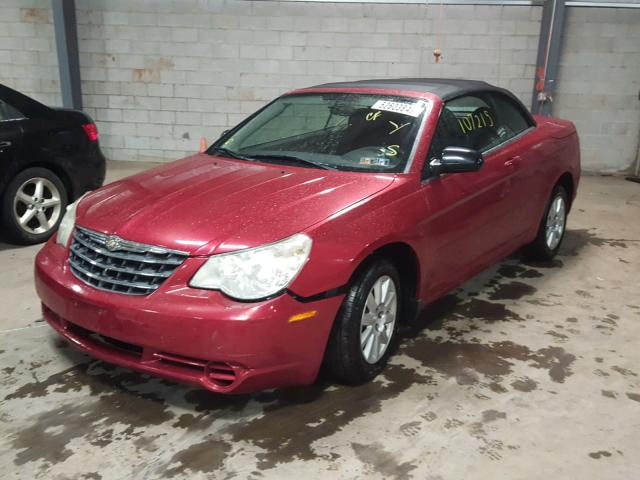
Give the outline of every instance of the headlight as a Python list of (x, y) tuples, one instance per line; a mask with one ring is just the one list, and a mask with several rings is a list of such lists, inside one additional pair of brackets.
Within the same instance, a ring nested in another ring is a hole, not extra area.
[(66, 248), (68, 245), (69, 239), (75, 225), (76, 215), (76, 210), (77, 206), (80, 201), (86, 194), (86, 193), (72, 203), (66, 207), (66, 211), (62, 219), (58, 228), (56, 242)]
[(205, 262), (190, 281), (190, 287), (220, 290), (229, 296), (241, 300), (255, 300), (271, 296), (281, 291), (289, 285), (300, 271), (308, 259), (311, 248), (312, 241), (307, 235), (300, 233), (275, 243), (245, 250), (212, 256)]

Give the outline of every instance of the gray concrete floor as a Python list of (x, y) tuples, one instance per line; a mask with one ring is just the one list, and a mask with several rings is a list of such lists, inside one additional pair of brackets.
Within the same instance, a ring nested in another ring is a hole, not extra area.
[[(353, 388), (321, 383), (309, 387), (274, 391), (239, 397), (225, 397), (132, 372), (94, 360), (66, 345), (42, 321), (32, 283), (32, 260), (38, 247), (20, 248), (0, 244), (0, 263), (4, 274), (0, 299), (0, 450), (1, 477), (61, 479), (184, 478), (300, 478), (302, 473), (312, 478), (523, 479), (558, 478), (637, 479), (640, 463), (637, 451), (640, 444), (640, 273), (640, 186), (615, 177), (585, 177), (582, 184), (559, 259), (548, 265), (525, 264), (515, 255), (475, 278), (429, 309), (420, 328), (403, 332), (404, 339), (384, 374), (369, 385)], [(138, 164), (111, 164), (110, 179), (123, 176), (143, 167)]]

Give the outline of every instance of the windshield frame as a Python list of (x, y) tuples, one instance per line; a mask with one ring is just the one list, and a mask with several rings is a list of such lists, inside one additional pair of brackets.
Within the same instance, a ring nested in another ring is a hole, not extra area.
[[(396, 91), (383, 91), (376, 89), (371, 90), (367, 89), (356, 91), (349, 89), (337, 89), (331, 88), (325, 89), (312, 88), (308, 89), (296, 90), (284, 94), (277, 97), (260, 108), (246, 118), (238, 124), (225, 132), (203, 152), (210, 155), (217, 155), (214, 151), (216, 148), (220, 147), (238, 131), (262, 112), (273, 104), (285, 97), (315, 95), (325, 93), (332, 93), (348, 95), (370, 95), (389, 96), (411, 100), (420, 100), (425, 102), (425, 107), (408, 155), (402, 171), (394, 172), (335, 169), (337, 171), (345, 173), (382, 174), (396, 175), (409, 173), (413, 164), (420, 142), (423, 136), (425, 127), (432, 114), (434, 103), (433, 99), (426, 96), (419, 96)], [(261, 160), (237, 160), (241, 161), (252, 162), (275, 165), (274, 163)], [(278, 163), (277, 166), (298, 166), (294, 164)]]

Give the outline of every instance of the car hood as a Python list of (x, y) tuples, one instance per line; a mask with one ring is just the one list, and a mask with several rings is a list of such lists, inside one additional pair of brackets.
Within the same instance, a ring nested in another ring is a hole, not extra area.
[(124, 239), (186, 251), (193, 255), (203, 255), (252, 247), (286, 238), (382, 190), (393, 182), (395, 175), (336, 171), (249, 162), (199, 154), (173, 163), (154, 168), (108, 185), (88, 195), (78, 205), (77, 224), (103, 233), (117, 235)]

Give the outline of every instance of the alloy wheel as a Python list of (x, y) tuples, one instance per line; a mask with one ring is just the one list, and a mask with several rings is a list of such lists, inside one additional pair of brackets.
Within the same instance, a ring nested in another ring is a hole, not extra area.
[(21, 229), (30, 234), (41, 234), (46, 233), (52, 229), (57, 223), (60, 217), (62, 204), (60, 191), (53, 182), (46, 178), (40, 177), (35, 177), (24, 182), (18, 189), (14, 198), (13, 207), (14, 219)]
[(548, 211), (546, 223), (546, 241), (547, 247), (551, 250), (555, 250), (560, 242), (564, 233), (566, 218), (566, 207), (564, 199), (562, 196), (558, 195), (554, 199)]
[(390, 344), (395, 325), (397, 313), (397, 290), (393, 279), (387, 274), (377, 279), (368, 294), (361, 319), (360, 334), (360, 344), (363, 357), (368, 364), (375, 364), (383, 357)]

